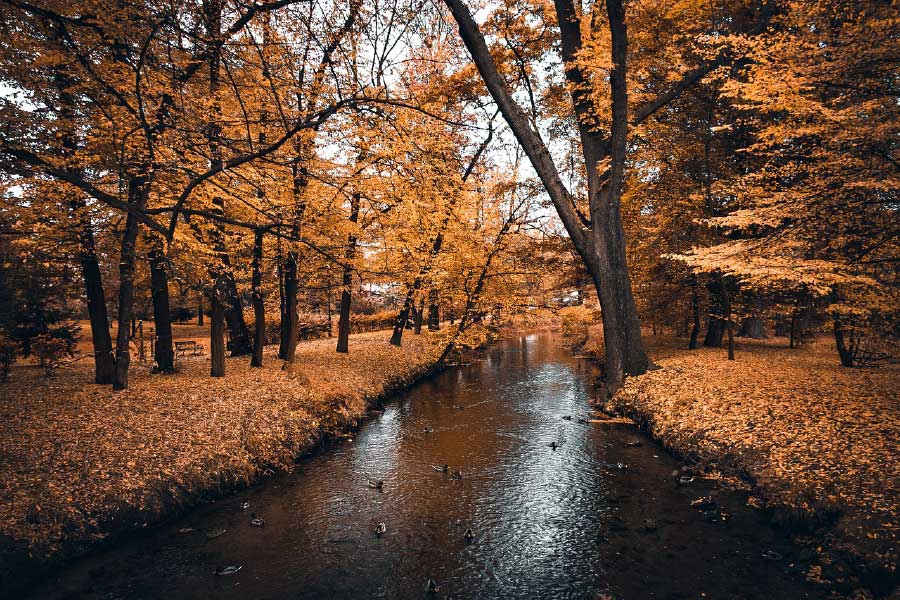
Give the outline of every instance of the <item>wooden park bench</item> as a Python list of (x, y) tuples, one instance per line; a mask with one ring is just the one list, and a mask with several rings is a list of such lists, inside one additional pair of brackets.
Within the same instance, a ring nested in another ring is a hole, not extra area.
[(204, 354), (204, 346), (192, 340), (187, 341), (175, 341), (174, 344), (176, 357), (189, 355), (198, 356)]

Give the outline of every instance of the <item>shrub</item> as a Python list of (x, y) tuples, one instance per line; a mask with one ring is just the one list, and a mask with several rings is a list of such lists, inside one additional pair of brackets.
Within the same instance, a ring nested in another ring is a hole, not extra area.
[(63, 358), (74, 353), (65, 339), (54, 337), (48, 334), (41, 334), (32, 339), (31, 344), (32, 353), (38, 358), (39, 364), (45, 371), (47, 376), (51, 377), (56, 369), (61, 365)]
[(17, 343), (4, 334), (0, 334), (0, 381), (5, 382), (8, 380), (12, 364), (16, 361), (18, 355), (19, 347)]

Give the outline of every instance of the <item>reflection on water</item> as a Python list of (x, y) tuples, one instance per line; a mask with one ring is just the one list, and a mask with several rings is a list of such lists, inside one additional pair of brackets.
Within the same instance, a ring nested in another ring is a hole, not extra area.
[[(688, 502), (711, 489), (712, 483), (698, 482), (689, 489), (675, 487), (670, 473), (679, 465), (647, 439), (640, 448), (623, 448), (624, 441), (640, 436), (632, 427), (577, 423), (587, 412), (593, 367), (560, 349), (552, 333), (529, 334), (500, 344), (474, 364), (450, 370), (404, 394), (363, 427), (354, 438), (300, 464), (296, 473), (197, 510), (178, 522), (81, 561), (35, 591), (36, 598), (415, 598), (424, 596), (427, 578), (434, 578), (447, 598), (592, 598), (601, 593), (630, 598), (697, 598), (702, 592), (711, 598), (812, 598), (799, 577), (787, 574), (793, 549), (735, 496), (723, 495), (720, 501), (730, 520), (709, 524)], [(263, 528), (253, 528), (239, 506), (245, 500), (267, 521)], [(244, 565), (239, 573), (228, 578), (212, 575), (217, 565)], [(787, 558), (776, 565), (760, 558), (761, 550), (776, 549)], [(459, 481), (431, 468), (444, 463), (463, 474)], [(367, 486), (368, 477), (384, 480), (382, 492)], [(210, 541), (204, 532), (223, 528), (228, 532)], [(470, 544), (462, 535), (469, 526), (477, 533)], [(380, 521), (388, 527), (382, 536), (373, 532)], [(655, 531), (642, 526), (647, 518), (657, 522)], [(611, 467), (621, 461), (628, 464), (626, 471)]]

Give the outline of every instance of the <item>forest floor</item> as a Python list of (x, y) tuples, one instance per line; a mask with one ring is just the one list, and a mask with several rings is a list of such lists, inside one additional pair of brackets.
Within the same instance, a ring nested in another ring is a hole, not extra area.
[(134, 362), (129, 390), (113, 393), (109, 387), (94, 385), (91, 361), (83, 359), (60, 370), (49, 379), (34, 365), (14, 366), (9, 382), (0, 388), (0, 588), (48, 556), (74, 554), (108, 536), (154, 524), (206, 497), (247, 485), (265, 474), (290, 470), (297, 457), (313, 448), (324, 436), (337, 434), (357, 425), (372, 401), (409, 385), (429, 371), (439, 353), (428, 335), (405, 335), (402, 349), (388, 345), (389, 331), (351, 335), (349, 355), (334, 352), (335, 338), (300, 342), (294, 368), (286, 371), (274, 354), (278, 347), (266, 347), (265, 368), (251, 369), (248, 356), (226, 359), (226, 378), (209, 378), (209, 355), (179, 359), (179, 373), (167, 375), (149, 373), (150, 364)]
[(799, 542), (810, 545), (818, 554), (818, 564), (811, 568), (808, 577), (886, 589), (898, 584), (898, 543), (900, 535), (900, 365), (872, 369), (840, 368), (833, 340), (823, 337), (799, 349), (789, 349), (785, 337), (763, 340), (738, 339), (735, 361), (728, 361), (726, 349), (709, 348), (687, 351), (685, 339), (647, 336), (649, 352), (659, 369), (629, 380), (613, 402), (613, 410), (631, 416), (674, 452), (697, 464), (696, 471), (735, 477), (750, 483), (751, 503), (771, 508), (776, 519), (796, 533)]

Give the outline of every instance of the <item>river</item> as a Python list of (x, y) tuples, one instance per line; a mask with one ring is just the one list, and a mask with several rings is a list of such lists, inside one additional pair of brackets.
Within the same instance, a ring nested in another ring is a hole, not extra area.
[[(798, 574), (798, 549), (740, 494), (698, 477), (679, 486), (672, 474), (683, 465), (630, 424), (579, 423), (578, 418), (591, 418), (589, 403), (595, 367), (563, 350), (556, 334), (541, 331), (500, 342), (471, 365), (452, 368), (392, 400), (354, 435), (300, 462), (295, 472), (198, 508), (177, 521), (134, 536), (77, 561), (30, 591), (33, 598), (426, 598), (425, 583), (433, 578), (443, 598), (628, 598), (816, 598), (822, 595)], [(712, 493), (717, 505), (704, 513), (690, 502)], [(230, 565), (242, 568), (232, 576), (216, 575), (214, 570)], [(462, 479), (432, 468), (447, 463)], [(367, 478), (384, 480), (381, 491), (368, 486)], [(251, 525), (251, 511), (266, 521), (261, 527)], [(463, 539), (466, 528), (474, 530), (474, 540)], [(383, 521), (387, 530), (378, 536), (374, 529)]]

